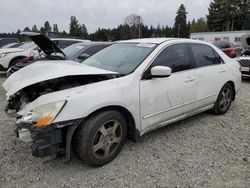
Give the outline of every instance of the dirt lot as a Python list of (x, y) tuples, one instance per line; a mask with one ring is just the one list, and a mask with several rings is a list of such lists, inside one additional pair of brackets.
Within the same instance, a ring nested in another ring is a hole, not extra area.
[[(92, 168), (83, 163), (74, 156), (70, 164), (65, 164), (61, 161), (36, 158), (31, 156), (30, 149), (30, 144), (20, 142), (16, 137), (14, 131), (14, 124), (15, 120), (7, 117), (4, 113), (5, 92), (1, 86), (0, 89), (0, 187), (35, 187), (39, 188), (46, 187), (250, 187), (250, 81), (243, 81), (242, 88), (236, 100), (232, 105), (230, 110), (226, 115), (218, 116), (208, 113), (204, 113), (143, 136), (137, 144), (127, 140), (124, 148), (118, 157), (112, 163), (100, 168)], [(5, 80), (4, 76), (0, 74), (0, 85)]]

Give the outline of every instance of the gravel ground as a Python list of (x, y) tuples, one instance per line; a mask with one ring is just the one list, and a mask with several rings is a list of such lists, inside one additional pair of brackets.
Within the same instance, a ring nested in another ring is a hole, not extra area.
[[(155, 131), (140, 138), (138, 143), (127, 141), (120, 155), (112, 162), (100, 168), (93, 168), (82, 163), (75, 155), (69, 164), (65, 164), (59, 160), (42, 159), (33, 157), (30, 152), (30, 144), (20, 142), (16, 137), (14, 131), (14, 120), (7, 117), (4, 113), (5, 92), (1, 86), (0, 88), (0, 187), (35, 187), (39, 188), (48, 187), (157, 187), (250, 187), (250, 81), (244, 81), (240, 92), (228, 113), (222, 116), (218, 116), (208, 113), (204, 113)], [(3, 75), (0, 78), (1, 85), (5, 79)]]

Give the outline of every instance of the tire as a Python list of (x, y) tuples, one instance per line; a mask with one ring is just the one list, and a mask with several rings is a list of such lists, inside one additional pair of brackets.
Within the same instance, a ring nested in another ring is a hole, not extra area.
[(120, 112), (113, 110), (108, 110), (96, 114), (92, 116), (79, 127), (76, 131), (77, 131), (74, 137), (74, 142), (73, 146), (75, 151), (81, 160), (85, 161), (92, 166), (101, 166), (113, 160), (120, 152), (125, 140), (127, 133), (127, 123), (125, 118)]
[(212, 112), (218, 115), (221, 115), (226, 113), (229, 109), (231, 105), (233, 98), (234, 93), (231, 85), (232, 84), (226, 83), (222, 88), (215, 103), (214, 108), (213, 106)]

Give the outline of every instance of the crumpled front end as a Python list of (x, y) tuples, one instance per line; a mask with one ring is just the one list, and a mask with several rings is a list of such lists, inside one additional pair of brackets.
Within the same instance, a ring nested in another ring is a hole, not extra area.
[[(99, 75), (74, 75), (55, 78), (34, 83), (34, 84), (27, 85), (13, 94), (8, 95), (8, 89), (10, 90), (17, 84), (7, 80), (6, 84), (4, 85), (7, 92), (7, 101), (5, 111), (8, 116), (15, 117), (17, 118), (16, 125), (16, 132), (21, 141), (28, 142), (32, 142), (32, 154), (37, 157), (43, 157), (60, 153), (66, 153), (66, 159), (70, 160), (70, 149), (71, 139), (76, 128), (82, 121), (81, 117), (73, 117), (73, 112), (68, 119), (62, 118), (59, 120), (56, 119), (59, 114), (63, 112), (68, 100), (73, 97), (80, 94), (84, 90), (81, 86), (103, 81), (116, 78), (117, 74), (101, 74)], [(16, 74), (15, 72), (10, 78)]]
[(27, 142), (32, 142), (31, 151), (32, 155), (36, 157), (42, 157), (51, 156), (59, 154), (66, 154), (66, 158), (70, 159), (70, 152), (66, 152), (68, 146), (66, 144), (71, 142), (72, 134), (70, 127), (76, 127), (83, 121), (80, 119), (50, 124), (44, 127), (39, 127), (36, 122), (32, 121), (32, 114), (26, 114), (28, 115), (17, 117), (16, 128), (17, 137), (22, 141)]

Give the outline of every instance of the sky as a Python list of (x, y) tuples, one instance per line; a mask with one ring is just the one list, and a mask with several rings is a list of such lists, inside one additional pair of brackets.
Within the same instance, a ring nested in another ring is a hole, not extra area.
[(75, 16), (81, 24), (85, 24), (89, 32), (94, 32), (99, 28), (114, 28), (123, 23), (125, 17), (133, 13), (141, 16), (144, 24), (149, 25), (157, 26), (158, 24), (163, 25), (173, 26), (178, 7), (183, 3), (187, 9), (188, 15), (187, 19), (190, 20), (206, 16), (208, 7), (211, 0), (0, 0), (0, 32), (16, 32), (18, 28), (22, 29), (27, 26), (31, 27), (32, 25), (36, 24), (39, 29), (47, 20), (51, 25), (57, 23), (60, 31), (64, 30), (68, 32), (69, 28), (70, 16)]

